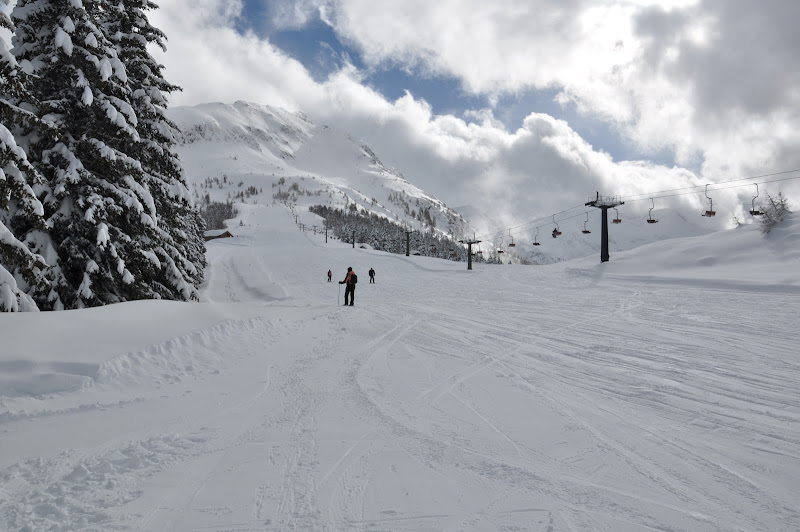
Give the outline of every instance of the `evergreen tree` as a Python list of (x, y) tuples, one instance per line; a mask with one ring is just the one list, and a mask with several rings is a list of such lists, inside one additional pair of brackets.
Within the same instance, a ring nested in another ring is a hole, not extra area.
[(164, 116), (167, 105), (165, 94), (181, 89), (167, 82), (162, 75), (162, 65), (158, 64), (147, 50), (147, 44), (153, 44), (165, 50), (165, 35), (149, 23), (145, 11), (158, 8), (156, 4), (147, 0), (119, 0), (107, 13), (108, 33), (117, 50), (118, 56), (125, 66), (132, 95), (132, 104), (138, 119), (139, 140), (128, 149), (142, 164), (145, 180), (153, 196), (158, 216), (155, 221), (160, 243), (155, 250), (162, 265), (157, 281), (163, 296), (173, 299), (185, 299), (196, 298), (196, 292), (201, 282), (205, 262), (204, 225), (199, 213), (192, 208), (191, 198), (178, 157), (174, 151), (176, 126)]
[[(25, 85), (27, 76), (18, 66), (4, 39), (0, 38), (0, 311), (39, 311), (36, 300), (46, 298), (49, 288), (47, 264), (42, 256), (34, 251), (44, 248), (47, 242), (43, 206), (34, 193), (34, 187), (41, 187), (43, 180), (41, 176), (29, 162), (25, 152), (17, 143), (11, 130), (18, 126), (32, 128), (37, 119), (34, 114), (21, 108), (18, 104), (27, 100)], [(13, 25), (6, 15), (0, 11), (0, 27), (13, 31)]]
[(43, 105), (42, 118), (59, 131), (60, 139), (55, 144), (38, 136), (31, 130), (26, 131), (30, 160), (46, 178), (50, 192), (44, 196), (45, 215), (58, 256), (61, 275), (54, 285), (66, 308), (79, 308), (135, 299), (191, 296), (186, 287), (167, 282), (179, 277), (169, 263), (165, 264), (162, 240), (165, 236), (158, 226), (158, 208), (169, 209), (168, 202), (150, 189), (150, 177), (141, 160), (143, 140), (137, 128), (141, 128), (134, 103), (138, 97), (131, 88), (126, 68), (117, 51), (118, 34), (109, 39), (109, 16), (116, 8), (104, 0), (83, 0), (79, 2), (64, 2), (56, 0), (20, 0), (12, 13), (16, 26), (13, 51), (21, 66), (34, 75), (30, 93)]

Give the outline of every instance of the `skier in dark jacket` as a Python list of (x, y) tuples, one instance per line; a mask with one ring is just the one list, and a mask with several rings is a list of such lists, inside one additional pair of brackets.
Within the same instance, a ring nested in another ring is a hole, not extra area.
[(353, 270), (352, 267), (348, 267), (347, 274), (344, 280), (339, 282), (339, 284), (346, 284), (345, 294), (344, 298), (345, 302), (344, 305), (347, 306), (348, 304), (348, 294), (350, 301), (349, 305), (352, 306), (354, 305), (354, 294), (355, 286), (357, 282), (357, 276)]
[(372, 284), (374, 284), (375, 280), (375, 272), (373, 268), (370, 268), (369, 272), (368, 273), (371, 285)]
[(329, 282), (331, 282), (332, 278), (332, 271), (329, 269), (327, 273), (328, 281)]

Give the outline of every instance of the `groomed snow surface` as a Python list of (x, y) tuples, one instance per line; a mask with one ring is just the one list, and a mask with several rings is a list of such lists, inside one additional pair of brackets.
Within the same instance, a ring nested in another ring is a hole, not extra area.
[[(201, 303), (142, 301), (89, 310), (0, 316), (0, 530), (318, 530), (735, 531), (800, 530), (800, 217), (793, 218), (764, 238), (753, 225), (701, 237), (671, 240), (612, 255), (611, 262), (599, 265), (599, 256), (542, 267), (476, 265), (394, 255), (356, 248), (298, 229), (290, 212), (281, 206), (246, 205), (230, 230), (236, 237), (209, 241), (207, 282)], [(351, 265), (359, 275), (355, 306), (344, 308), (338, 283)], [(368, 268), (377, 270), (376, 284), (368, 284)], [(335, 282), (325, 282), (330, 267)]]

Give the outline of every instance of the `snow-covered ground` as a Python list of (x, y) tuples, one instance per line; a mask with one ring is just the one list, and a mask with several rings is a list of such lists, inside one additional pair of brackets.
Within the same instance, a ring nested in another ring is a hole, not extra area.
[[(800, 530), (800, 217), (796, 216), (764, 238), (753, 225), (695, 238), (674, 239), (615, 254), (605, 265), (595, 257), (541, 267), (475, 265), (388, 254), (356, 248), (298, 229), (285, 206), (245, 205), (230, 231), (237, 236), (208, 242), (209, 267), (201, 304), (145, 301), (80, 311), (0, 315), (0, 530), (444, 530), (615, 531)], [(359, 274), (355, 307), (341, 307), (340, 285), (325, 281), (329, 267), (340, 281), (349, 265)], [(376, 284), (368, 284), (368, 268), (377, 270)]]

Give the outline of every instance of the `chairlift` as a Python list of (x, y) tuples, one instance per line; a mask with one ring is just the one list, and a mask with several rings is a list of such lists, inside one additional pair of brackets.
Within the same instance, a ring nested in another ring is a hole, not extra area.
[(615, 208), (614, 208), (616, 215), (616, 216), (613, 220), (612, 218), (612, 223), (617, 224), (621, 223), (622, 222), (621, 218), (619, 218), (618, 210)]
[(504, 253), (504, 251), (502, 248), (503, 239), (502, 237), (498, 246), (497, 253), (500, 254)]
[(536, 228), (536, 233), (534, 239), (533, 245), (536, 246), (540, 245), (540, 243), (538, 241), (539, 230), (537, 226)]
[(705, 186), (705, 195), (706, 197), (709, 201), (709, 209), (705, 211), (702, 215), (703, 216), (710, 217), (715, 216), (716, 213), (713, 209), (713, 200), (707, 194), (708, 183)]
[(759, 216), (764, 214), (764, 212), (756, 209), (755, 206), (755, 200), (759, 195), (758, 185), (759, 184), (755, 183), (756, 189), (757, 191), (756, 196), (753, 197), (752, 202), (752, 209), (748, 212), (753, 216)]
[(589, 222), (588, 212), (586, 212), (586, 219), (584, 223), (584, 227), (582, 231), (583, 234), (590, 234), (591, 232), (587, 227), (588, 220)]
[(511, 241), (511, 243), (507, 245), (510, 247), (514, 247), (517, 245), (514, 243), (513, 236), (511, 236), (511, 231), (509, 228), (509, 234)]
[(652, 205), (649, 211), (647, 223), (657, 223), (658, 221), (657, 219), (653, 219), (651, 215), (652, 211), (654, 208), (654, 200), (655, 199), (651, 198)]
[(553, 216), (553, 223), (555, 224), (555, 228), (553, 230), (552, 234), (553, 238), (557, 238), (558, 236), (562, 234), (556, 221), (555, 220), (555, 213)]

